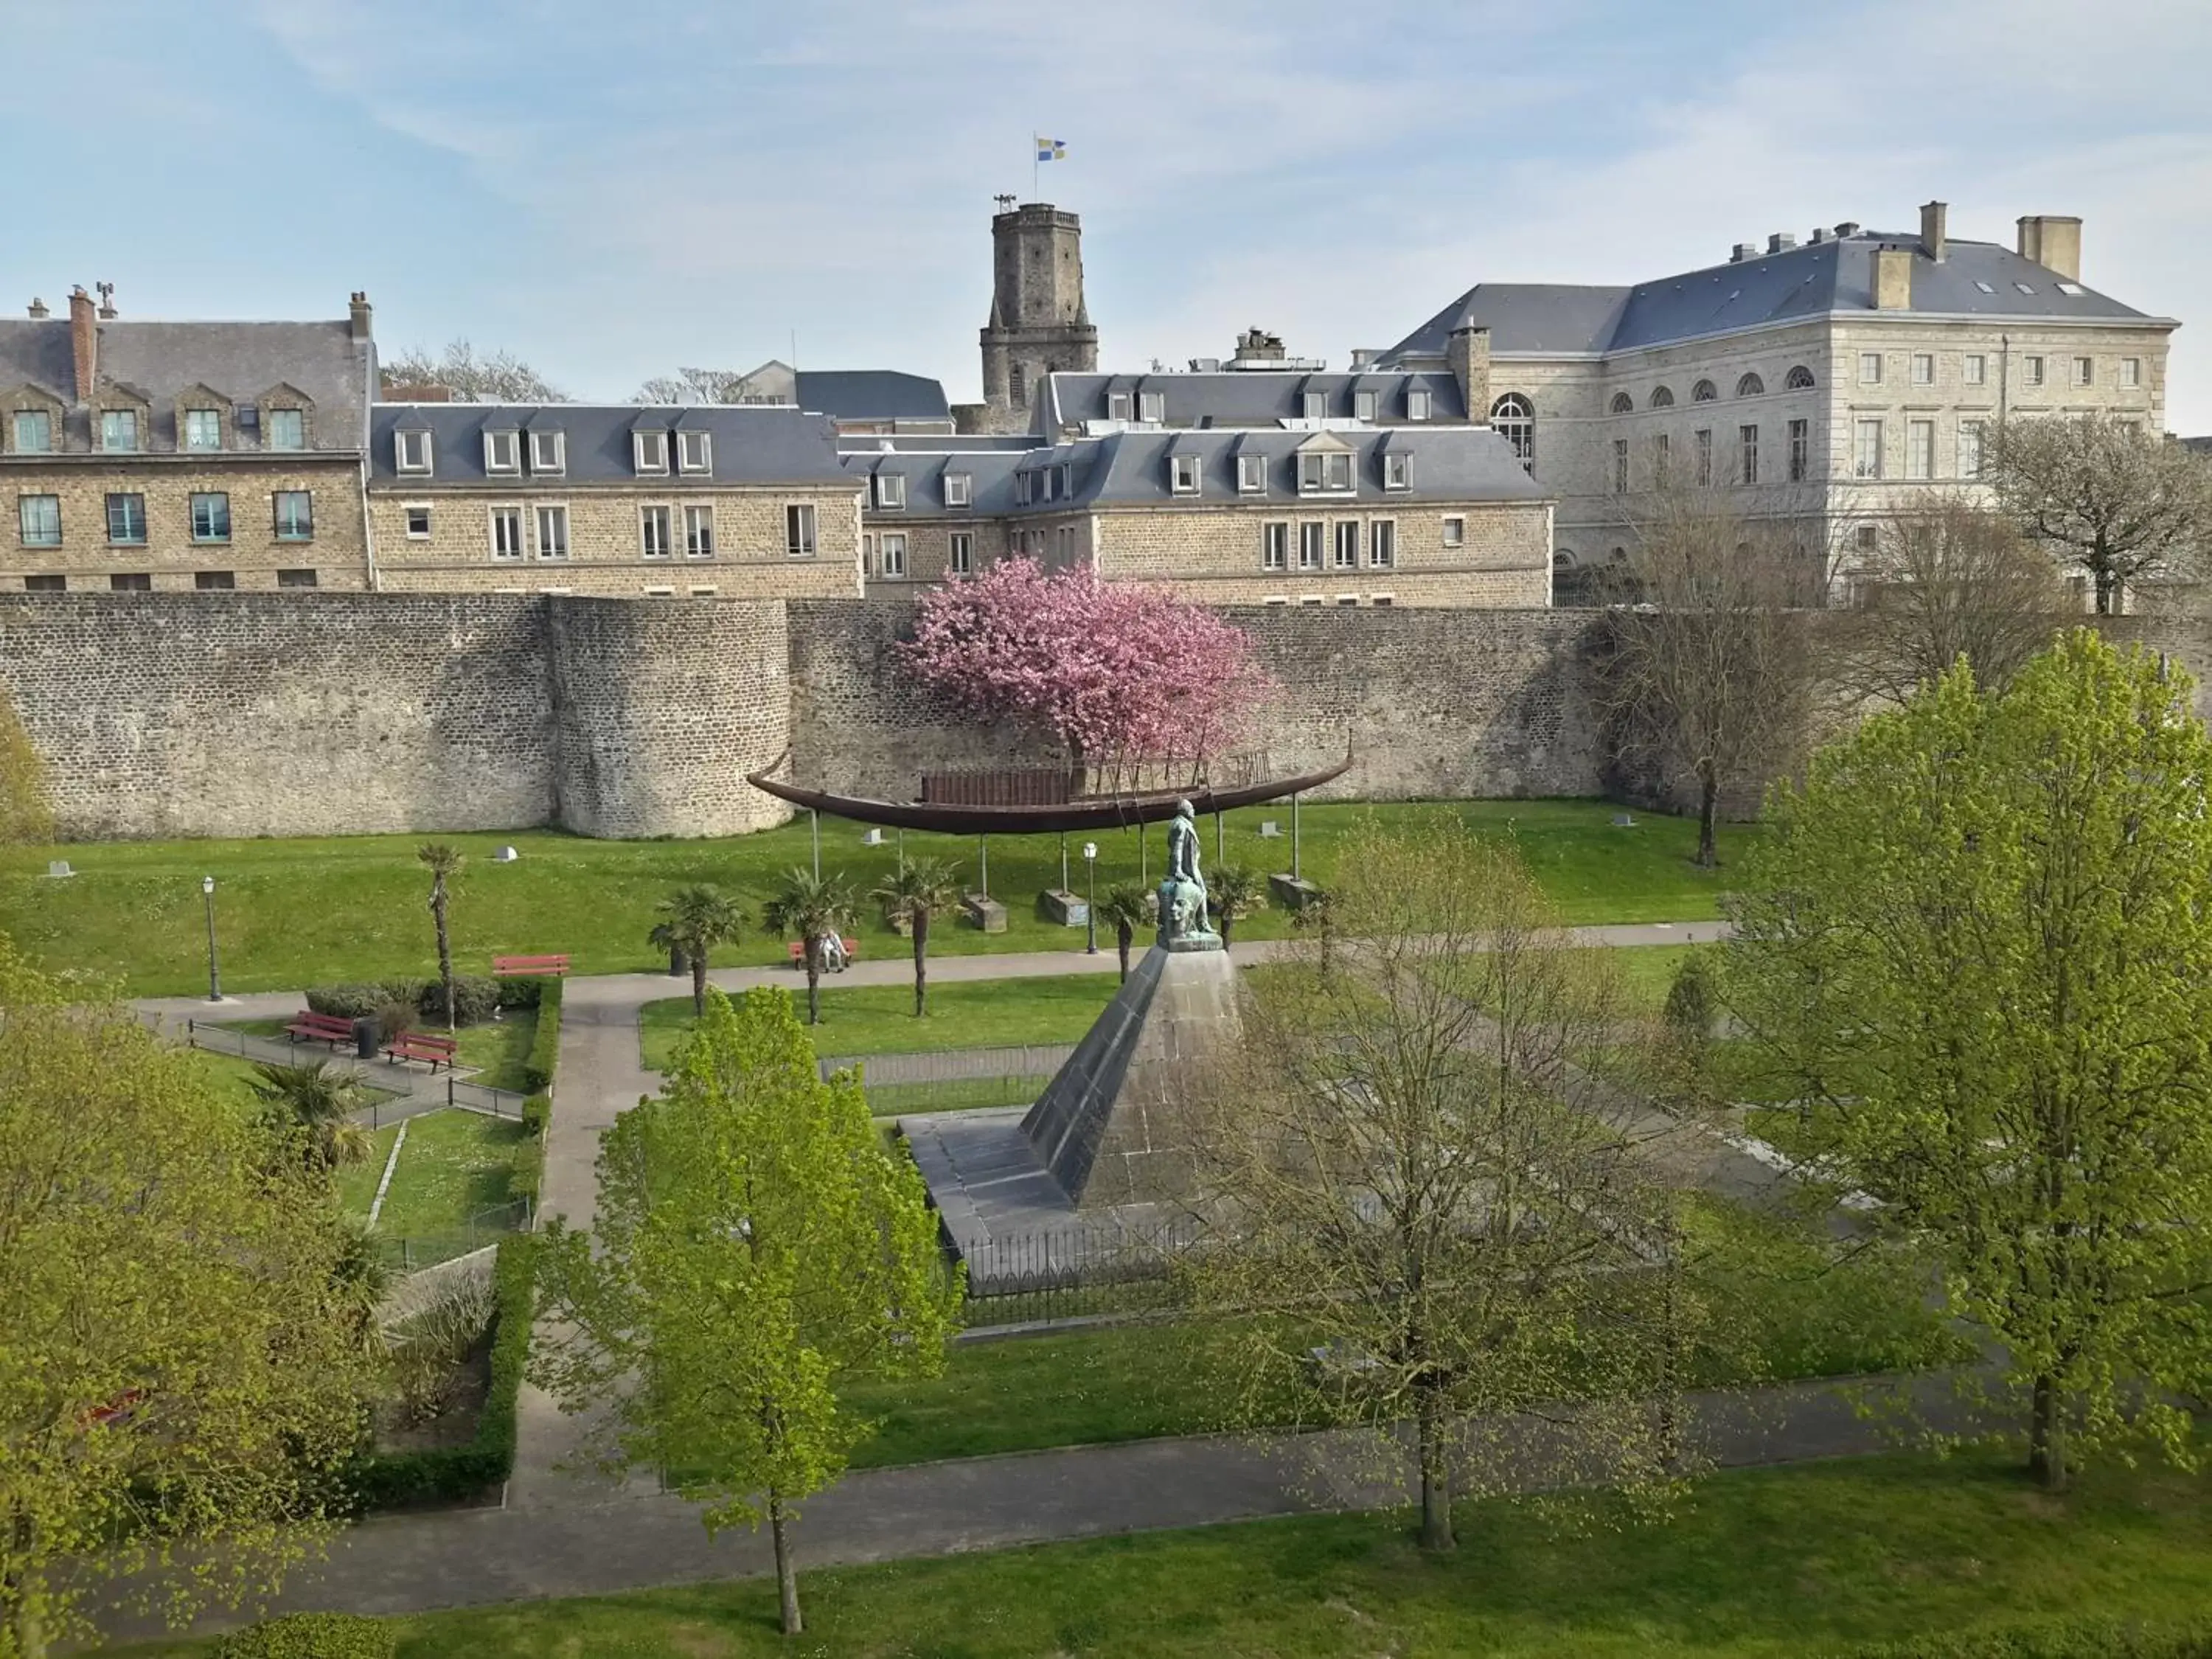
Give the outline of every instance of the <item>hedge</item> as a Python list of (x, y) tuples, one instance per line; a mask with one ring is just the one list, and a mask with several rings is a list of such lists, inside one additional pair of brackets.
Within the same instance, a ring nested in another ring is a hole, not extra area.
[(538, 981), (541, 987), (537, 1004), (538, 1012), (534, 1039), (522, 1068), (525, 1093), (534, 1095), (549, 1092), (552, 1085), (558, 1049), (564, 981), (556, 977)]
[(1848, 1650), (1844, 1659), (2212, 1659), (2212, 1619), (2155, 1624), (2100, 1616), (2067, 1615), (1875, 1644)]
[[(443, 985), (438, 979), (401, 977), (386, 981), (310, 988), (305, 994), (309, 1007), (315, 1012), (346, 1018), (375, 1017), (392, 1004), (411, 1006), (422, 1019), (443, 1024), (445, 1015)], [(503, 981), (485, 975), (455, 975), (455, 1024), (473, 1025), (490, 1020), (495, 1009), (535, 1006), (538, 997), (537, 981)], [(526, 984), (528, 990), (510, 992), (510, 985)]]
[(310, 1613), (288, 1615), (260, 1623), (217, 1639), (210, 1659), (392, 1659), (398, 1644), (396, 1628), (377, 1620), (343, 1613)]
[(515, 1151), (509, 1187), (516, 1195), (528, 1199), (534, 1212), (540, 1195), (544, 1165), (544, 1138), (550, 1125), (551, 1099), (543, 1092), (528, 1096), (520, 1109), (520, 1121), (527, 1138)]
[(495, 1308), (488, 1391), (473, 1438), (466, 1446), (401, 1453), (368, 1453), (356, 1461), (346, 1479), (356, 1511), (468, 1498), (506, 1480), (512, 1472), (515, 1449), (517, 1400), (528, 1355), (534, 1307), (532, 1234), (507, 1235), (499, 1243), (493, 1271)]

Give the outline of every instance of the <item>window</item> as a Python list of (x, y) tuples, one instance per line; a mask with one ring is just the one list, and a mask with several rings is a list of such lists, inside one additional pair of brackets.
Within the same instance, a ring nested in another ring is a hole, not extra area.
[(1982, 476), (1985, 430), (1985, 422), (1979, 421), (1961, 421), (1958, 431), (1958, 476), (1966, 479), (1976, 479)]
[(1671, 460), (1671, 438), (1668, 434), (1654, 434), (1650, 441), (1652, 477), (1654, 488), (1663, 488), (1668, 482)]
[(1765, 390), (1763, 381), (1756, 373), (1747, 373), (1740, 378), (1735, 388), (1735, 395), (1740, 398), (1762, 395)]
[(705, 474), (712, 471), (712, 447), (711, 433), (701, 430), (683, 430), (677, 433), (678, 471), (687, 475)]
[(1404, 490), (1410, 487), (1410, 456), (1402, 453), (1386, 453), (1382, 458), (1383, 486), (1386, 489)]
[(1371, 390), (1358, 390), (1353, 393), (1354, 417), (1360, 421), (1371, 422), (1376, 418), (1378, 402), (1377, 393)]
[(1379, 569), (1391, 568), (1395, 565), (1395, 521), (1389, 520), (1375, 520), (1370, 525), (1370, 565)]
[(404, 507), (405, 533), (409, 538), (428, 538), (431, 533), (431, 507), (427, 504), (412, 504)]
[(1628, 440), (1625, 439), (1613, 439), (1612, 445), (1611, 488), (1614, 493), (1624, 493), (1628, 489), (1630, 471)]
[(1395, 594), (1377, 592), (1370, 595), (1370, 604), (1373, 606), (1380, 608), (1391, 607), (1395, 603)]
[(556, 476), (565, 471), (565, 434), (559, 431), (538, 430), (530, 434), (530, 465), (532, 474)]
[(492, 556), (498, 560), (520, 560), (524, 555), (524, 537), (521, 509), (512, 506), (490, 508), (489, 523)]
[(2089, 386), (2094, 384), (2094, 359), (2089, 356), (2077, 356), (2073, 359), (2073, 384), (2077, 386)]
[(902, 578), (906, 574), (908, 538), (903, 532), (884, 532), (880, 538), (881, 574), (887, 578)]
[(672, 586), (655, 586), (648, 585), (642, 591), (646, 597), (673, 597), (675, 590)]
[(1879, 534), (1877, 526), (1871, 524), (1857, 526), (1855, 533), (1856, 546), (1862, 552), (1872, 553), (1878, 548)]
[(301, 541), (312, 538), (313, 532), (312, 493), (305, 490), (276, 491), (273, 496), (275, 534), (279, 541)]
[(640, 430), (633, 432), (634, 471), (638, 474), (663, 475), (668, 471), (667, 433), (659, 430)]
[(971, 474), (948, 472), (943, 476), (942, 487), (944, 503), (947, 507), (969, 507), (972, 501)]
[(1786, 374), (1784, 384), (1785, 390), (1795, 391), (1811, 389), (1815, 386), (1815, 380), (1811, 369), (1802, 365), (1791, 367)]
[(1030, 505), (1034, 497), (1033, 475), (1026, 471), (1016, 473), (1014, 483), (1016, 505), (1024, 506)]
[(1200, 459), (1194, 455), (1178, 455), (1170, 458), (1170, 488), (1175, 494), (1197, 494), (1200, 489)]
[(1790, 421), (1787, 425), (1789, 482), (1803, 483), (1809, 475), (1809, 422), (1802, 418)]
[(19, 453), (43, 453), (52, 449), (52, 416), (49, 411), (35, 410), (15, 410), (13, 419), (13, 449)]
[(1911, 356), (1910, 369), (1911, 384), (1923, 386), (1932, 386), (1935, 380), (1935, 358), (1933, 353), (1916, 353)]
[(1027, 402), (1027, 383), (1025, 366), (1015, 363), (1009, 368), (1009, 399), (1013, 405), (1025, 409)]
[(1334, 562), (1337, 568), (1356, 568), (1359, 563), (1360, 526), (1358, 520), (1340, 520), (1334, 526)]
[(218, 542), (229, 540), (231, 533), (230, 511), (227, 492), (194, 492), (190, 498), (191, 538), (196, 542)]
[(18, 498), (20, 540), (25, 546), (55, 546), (60, 544), (62, 538), (59, 499), (57, 495), (24, 495)]
[(230, 591), (235, 588), (234, 573), (225, 571), (200, 571), (194, 574), (194, 586), (197, 591)]
[(1262, 544), (1261, 562), (1263, 570), (1277, 571), (1284, 569), (1287, 563), (1290, 526), (1286, 522), (1269, 521), (1262, 524)]
[(1406, 418), (1410, 422), (1425, 422), (1431, 417), (1431, 394), (1426, 387), (1415, 386), (1408, 388), (1406, 394)]
[(400, 430), (395, 434), (395, 470), (402, 473), (428, 474), (432, 469), (431, 434), (427, 429)]
[(1356, 607), (1358, 603), (1358, 596), (1354, 594), (1339, 594), (1336, 599), (1336, 604), (1340, 607)]
[(694, 504), (684, 507), (686, 556), (693, 558), (712, 557), (714, 553), (714, 508), (711, 505)]
[(815, 507), (811, 504), (796, 503), (787, 506), (787, 555), (794, 558), (811, 558), (817, 555), (817, 525)]
[(1859, 358), (1858, 379), (1861, 384), (1874, 385), (1880, 384), (1883, 378), (1883, 356), (1881, 352), (1861, 352)]
[(1618, 416), (1632, 412), (1633, 401), (1626, 392), (1617, 392), (1610, 400), (1609, 413)]
[(151, 590), (150, 574), (146, 573), (118, 573), (111, 574), (109, 579), (111, 590), (119, 592), (147, 592)]
[(1694, 384), (1692, 391), (1692, 402), (1699, 403), (1716, 400), (1718, 394), (1714, 382), (1709, 380), (1700, 380)]
[(1138, 402), (1142, 422), (1157, 424), (1164, 421), (1164, 394), (1157, 391), (1140, 393)]
[(972, 573), (973, 561), (974, 534), (967, 532), (957, 532), (951, 534), (948, 545), (948, 569), (951, 574), (967, 575)]
[(1759, 483), (1759, 428), (1756, 424), (1746, 424), (1739, 427), (1740, 468), (1740, 482), (1747, 486)]
[(2032, 386), (2041, 386), (2045, 382), (2045, 357), (2039, 355), (2032, 355), (2026, 357), (2024, 362), (2024, 380), (2026, 384)]
[(1127, 392), (1112, 392), (1108, 395), (1107, 418), (1112, 421), (1127, 422), (1132, 418), (1132, 399)]
[(1354, 487), (1352, 469), (1352, 456), (1347, 453), (1305, 453), (1299, 456), (1300, 471), (1299, 487), (1302, 493), (1351, 492)]
[(535, 509), (538, 557), (544, 560), (566, 560), (569, 556), (568, 510), (564, 506), (542, 505)]
[(1496, 400), (1489, 412), (1492, 428), (1510, 444), (1524, 467), (1533, 469), (1534, 447), (1533, 407), (1526, 398), (1510, 392)]
[(488, 431), (483, 435), (483, 466), (488, 474), (513, 474), (520, 471), (520, 454), (519, 434), (514, 431)]
[(641, 507), (641, 556), (647, 558), (667, 557), (671, 551), (671, 514), (669, 507), (664, 505), (650, 505)]
[(1654, 389), (1649, 398), (1649, 406), (1655, 409), (1673, 407), (1675, 402), (1674, 396), (1670, 388), (1662, 385)]
[(1237, 457), (1237, 486), (1240, 493), (1257, 493), (1265, 489), (1265, 458), (1257, 454), (1244, 454)]
[(1463, 546), (1465, 542), (1466, 520), (1461, 516), (1448, 516), (1443, 520), (1441, 538), (1442, 544), (1447, 548), (1459, 548)]
[(1910, 479), (1926, 480), (1935, 477), (1935, 423), (1932, 420), (1917, 419), (1908, 422), (1907, 434), (1906, 476)]
[(1325, 392), (1310, 391), (1303, 394), (1302, 407), (1304, 418), (1310, 421), (1319, 421), (1326, 419), (1328, 415), (1328, 398)]
[(143, 495), (137, 493), (114, 493), (105, 497), (107, 538), (110, 543), (122, 544), (143, 544), (147, 538)]
[(1317, 571), (1323, 568), (1327, 527), (1321, 521), (1304, 521), (1299, 526), (1298, 568), (1303, 570)]
[(875, 483), (876, 506), (882, 510), (902, 510), (906, 503), (905, 479), (902, 474), (893, 472), (882, 472), (876, 476)]
[(67, 580), (64, 574), (33, 574), (25, 576), (23, 584), (26, 592), (63, 592), (67, 591)]
[(1882, 420), (1875, 419), (1859, 419), (1855, 424), (1854, 475), (1861, 478), (1880, 478), (1882, 475)]
[(280, 568), (276, 573), (276, 583), (279, 587), (313, 588), (318, 586), (318, 572), (312, 568)]
[(1987, 363), (1985, 356), (1979, 354), (1968, 354), (1962, 358), (1961, 376), (1963, 384), (1978, 386), (1986, 384)]
[(718, 586), (711, 585), (692, 586), (687, 588), (687, 592), (690, 597), (700, 598), (716, 597), (719, 592)]
[(103, 410), (100, 416), (100, 448), (106, 452), (135, 452), (139, 448), (137, 414), (133, 410)]
[(2118, 374), (2118, 385), (2124, 388), (2136, 388), (2141, 384), (2141, 362), (2139, 358), (2130, 357), (2120, 359)]
[(1698, 429), (1693, 434), (1693, 446), (1696, 483), (1699, 488), (1711, 488), (1713, 479), (1713, 434), (1711, 428)]
[(306, 448), (304, 411), (295, 408), (279, 408), (268, 410), (264, 441), (268, 448), (281, 451), (297, 451)]
[(210, 410), (189, 410), (185, 412), (184, 447), (189, 451), (213, 451), (222, 449), (221, 416), (218, 411)]

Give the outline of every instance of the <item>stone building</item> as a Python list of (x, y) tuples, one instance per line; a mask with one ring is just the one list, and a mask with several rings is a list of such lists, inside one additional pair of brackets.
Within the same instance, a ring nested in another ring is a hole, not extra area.
[(924, 376), (890, 370), (798, 370), (777, 359), (734, 379), (714, 402), (789, 406), (830, 416), (840, 434), (951, 434), (956, 428), (941, 382)]
[(1030, 429), (1030, 406), (1047, 374), (1096, 368), (1098, 331), (1091, 324), (1085, 298), (1079, 216), (1041, 202), (1008, 207), (994, 217), (994, 292), (988, 319), (981, 334), (983, 404), (959, 406), (953, 412), (962, 431), (988, 434), (1017, 433)]
[(100, 303), (79, 287), (59, 318), (34, 301), (26, 319), (0, 319), (0, 489), (13, 520), (0, 532), (0, 586), (46, 592), (366, 586), (363, 458), (374, 363), (369, 302), (356, 293), (347, 318), (328, 322), (145, 322), (121, 320), (105, 287)]

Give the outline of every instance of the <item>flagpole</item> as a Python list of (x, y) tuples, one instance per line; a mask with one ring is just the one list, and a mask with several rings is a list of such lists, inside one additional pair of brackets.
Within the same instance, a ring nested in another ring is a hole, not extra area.
[(1032, 202), (1041, 198), (1041, 173), (1042, 147), (1041, 143), (1033, 137), (1032, 147), (1032, 165), (1033, 177)]

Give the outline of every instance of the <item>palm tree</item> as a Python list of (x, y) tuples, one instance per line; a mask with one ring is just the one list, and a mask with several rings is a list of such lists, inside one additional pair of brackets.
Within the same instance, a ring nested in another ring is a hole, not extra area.
[(678, 890), (656, 907), (663, 919), (650, 931), (649, 943), (683, 957), (690, 972), (696, 1017), (703, 1018), (709, 952), (718, 945), (734, 944), (741, 939), (745, 924), (740, 903), (711, 885), (696, 884)]
[(429, 868), (433, 878), (428, 903), (435, 926), (440, 975), (444, 994), (446, 1022), (449, 1033), (456, 1027), (456, 993), (448, 925), (449, 884), (462, 866), (463, 856), (459, 850), (446, 843), (426, 843), (417, 848), (417, 860)]
[(352, 1072), (335, 1067), (327, 1060), (301, 1064), (257, 1063), (258, 1079), (250, 1085), (276, 1127), (302, 1136), (307, 1158), (325, 1170), (367, 1158), (373, 1144), (368, 1132), (351, 1119), (365, 1104), (362, 1083)]
[(1224, 866), (1217, 869), (1207, 884), (1213, 914), (1225, 949), (1231, 943), (1233, 927), (1238, 917), (1265, 909), (1269, 902), (1267, 885), (1255, 872), (1242, 866)]
[(823, 939), (854, 924), (857, 903), (851, 888), (842, 874), (818, 875), (804, 867), (794, 867), (785, 877), (779, 889), (763, 907), (764, 924), (781, 933), (796, 936), (803, 945), (802, 955), (807, 981), (809, 1024), (820, 1024), (819, 990)]
[(905, 917), (910, 927), (915, 973), (915, 1016), (919, 1019), (926, 1015), (927, 973), (926, 953), (928, 928), (933, 915), (951, 908), (961, 897), (957, 867), (948, 861), (931, 859), (907, 860), (902, 855), (895, 872), (872, 890), (890, 917)]
[(1097, 916), (1115, 928), (1119, 957), (1121, 981), (1126, 982), (1129, 971), (1130, 954), (1135, 930), (1152, 923), (1152, 896), (1142, 885), (1124, 882), (1111, 886), (1098, 903)]

